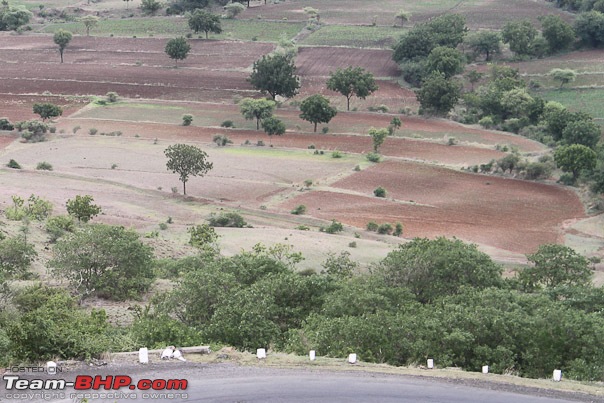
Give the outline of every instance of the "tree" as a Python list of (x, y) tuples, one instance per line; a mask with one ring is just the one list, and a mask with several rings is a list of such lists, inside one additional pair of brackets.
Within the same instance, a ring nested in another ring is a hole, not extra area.
[(587, 259), (577, 253), (572, 249), (562, 245), (552, 244), (540, 245), (537, 252), (527, 256), (528, 260), (533, 265), (520, 271), (519, 279), (527, 288), (532, 289), (540, 285), (547, 287), (570, 286), (585, 286), (589, 284), (592, 276), (593, 271), (591, 265)]
[(187, 231), (190, 235), (189, 245), (202, 249), (208, 248), (214, 248), (219, 237), (215, 230), (207, 224), (203, 224), (189, 227)]
[(186, 183), (190, 176), (203, 176), (210, 170), (213, 168), (213, 163), (205, 160), (208, 158), (207, 153), (194, 146), (183, 144), (176, 144), (168, 147), (164, 152), (165, 156), (168, 158), (167, 169), (179, 174), (179, 178), (183, 184), (183, 194), (186, 195)]
[(177, 60), (183, 60), (187, 57), (189, 52), (191, 48), (190, 46), (184, 37), (178, 37), (168, 41), (165, 48), (165, 52), (170, 58), (175, 60), (175, 66), (177, 66)]
[(590, 148), (594, 149), (601, 138), (601, 130), (599, 125), (592, 120), (576, 120), (568, 123), (562, 133), (562, 138), (567, 145), (576, 144), (580, 144)]
[(593, 47), (598, 47), (604, 44), (604, 13), (597, 11), (589, 11), (591, 12), (581, 13), (574, 22), (574, 28), (577, 35), (584, 44)]
[(575, 70), (569, 69), (564, 69), (557, 68), (550, 70), (549, 75), (556, 81), (560, 81), (560, 89), (564, 85), (569, 83), (575, 81), (577, 74)]
[(385, 280), (390, 287), (408, 287), (420, 302), (425, 303), (433, 301), (437, 298), (447, 295), (454, 295), (458, 293), (461, 286), (469, 286), (477, 288), (484, 288), (498, 285), (501, 281), (502, 268), (493, 262), (487, 254), (479, 251), (476, 245), (468, 244), (456, 239), (450, 240), (442, 237), (432, 240), (421, 238), (415, 238), (411, 242), (401, 245), (380, 262), (376, 270)]
[(224, 6), (225, 12), (226, 10), (226, 15), (228, 19), (233, 19), (238, 15), (245, 10), (245, 7), (240, 3), (230, 3)]
[(308, 96), (300, 105), (301, 114), (299, 115), (301, 119), (314, 123), (314, 132), (317, 132), (317, 123), (328, 123), (332, 118), (336, 116), (337, 112), (336, 108), (330, 106), (330, 101), (326, 98), (319, 94)]
[(22, 26), (28, 24), (33, 14), (23, 7), (15, 7), (5, 5), (7, 6), (0, 7), (0, 31), (16, 30)]
[(0, 239), (0, 277), (19, 276), (25, 274), (28, 267), (37, 255), (37, 254), (32, 244), (27, 243), (26, 239), (22, 236)]
[(433, 49), (428, 56), (426, 63), (426, 68), (427, 72), (440, 72), (444, 74), (447, 79), (462, 72), (465, 64), (465, 57), (461, 52), (456, 49), (440, 46)]
[(501, 38), (498, 32), (485, 31), (481, 31), (472, 35), (467, 38), (467, 43), (469, 47), (473, 50), (476, 55), (485, 54), (485, 61), (490, 61), (493, 54), (497, 54), (501, 53)]
[(439, 72), (433, 72), (424, 80), (421, 89), (416, 92), (418, 100), (420, 103), (420, 111), (439, 115), (443, 115), (449, 112), (456, 104), (461, 94), (461, 86), (457, 83), (451, 80), (447, 80), (444, 74)]
[(567, 23), (558, 15), (549, 15), (538, 18), (542, 25), (542, 34), (546, 41), (547, 41), (550, 53), (553, 53), (567, 49), (572, 45), (575, 40), (575, 33), (571, 25)]
[(504, 42), (509, 44), (511, 50), (518, 56), (529, 55), (531, 54), (531, 46), (534, 40), (537, 35), (537, 31), (532, 24), (530, 20), (522, 20), (512, 21), (505, 24), (502, 31), (502, 37)]
[(395, 18), (396, 20), (400, 20), (401, 26), (402, 27), (406, 21), (407, 23), (411, 17), (411, 13), (408, 12), (403, 9), (401, 9), (396, 13)]
[(380, 129), (370, 128), (369, 133), (372, 139), (373, 147), (375, 153), (378, 153), (379, 149), (379, 148), (383, 143), (387, 137), (389, 133), (388, 129), (382, 128)]
[(295, 76), (296, 69), (293, 58), (285, 55), (276, 54), (271, 56), (264, 56), (253, 64), (253, 70), (248, 80), (255, 88), (265, 93), (269, 93), (274, 101), (277, 95), (289, 98), (294, 96), (298, 93), (300, 86), (299, 77)]
[(270, 100), (262, 99), (244, 98), (240, 103), (240, 110), (246, 120), (251, 120), (256, 119), (257, 127), (258, 131), (260, 127), (260, 121), (270, 117), (274, 111), (276, 104), (275, 102)]
[(66, 203), (66, 207), (68, 214), (73, 216), (77, 218), (78, 222), (82, 222), (86, 223), (93, 218), (102, 212), (101, 207), (92, 203), (94, 200), (92, 196), (88, 195), (82, 196), (76, 195), (75, 199), (69, 199)]
[(94, 28), (98, 25), (99, 19), (98, 17), (92, 15), (83, 16), (80, 20), (84, 25), (86, 29), (86, 35), (89, 36), (89, 33), (90, 29)]
[(573, 145), (561, 146), (557, 148), (554, 154), (554, 159), (558, 167), (565, 172), (571, 172), (573, 176), (573, 180), (577, 179), (582, 170), (590, 170), (594, 168), (596, 164), (596, 152), (588, 147), (580, 144), (571, 144)]
[(68, 31), (62, 30), (64, 29), (59, 29), (54, 35), (53, 39), (55, 44), (59, 46), (60, 57), (61, 59), (61, 63), (63, 63), (63, 54), (65, 49), (69, 43), (72, 39), (72, 33)]
[(208, 33), (210, 32), (218, 34), (222, 32), (220, 17), (219, 16), (200, 9), (196, 9), (190, 16), (188, 20), (188, 24), (190, 28), (196, 33), (203, 31), (206, 35), (206, 39), (208, 39)]
[(471, 84), (471, 90), (473, 93), (474, 89), (474, 84), (475, 84), (481, 80), (481, 79), (484, 75), (484, 73), (481, 73), (476, 70), (470, 70), (466, 75), (466, 76)]
[(37, 103), (33, 105), (33, 113), (40, 115), (43, 121), (50, 118), (55, 117), (61, 116), (63, 111), (60, 107), (51, 103), (45, 103), (39, 104)]
[(153, 15), (162, 8), (162, 4), (159, 1), (155, 0), (142, 0), (141, 3), (141, 10), (142, 10), (144, 14)]
[[(280, 120), (271, 116), (262, 121), (262, 126), (265, 132), (270, 138), (274, 135), (280, 136), (284, 134), (286, 130), (285, 124)], [(271, 142), (272, 145), (272, 139)]]
[(330, 74), (330, 77), (327, 82), (327, 89), (338, 92), (346, 97), (347, 101), (347, 110), (350, 111), (350, 99), (353, 95), (361, 99), (365, 99), (369, 95), (378, 90), (373, 74), (370, 73), (360, 67), (353, 67), (351, 66), (345, 69), (338, 69)]
[(139, 297), (148, 290), (154, 277), (153, 270), (153, 258), (152, 249), (140, 241), (139, 236), (135, 231), (126, 229), (121, 226), (113, 226), (101, 224), (92, 224), (58, 240), (53, 250), (53, 258), (48, 264), (54, 269), (54, 273), (67, 279), (72, 287), (83, 298), (94, 295), (104, 298), (116, 300), (122, 300)]

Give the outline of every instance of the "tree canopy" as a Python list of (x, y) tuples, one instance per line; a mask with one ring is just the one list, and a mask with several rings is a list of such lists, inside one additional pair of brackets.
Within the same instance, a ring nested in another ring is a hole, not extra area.
[(86, 35), (89, 36), (89, 33), (91, 29), (97, 26), (100, 18), (92, 15), (88, 15), (83, 17), (80, 20), (84, 25), (86, 29)]
[(188, 181), (190, 176), (203, 176), (210, 170), (213, 168), (213, 163), (208, 161), (207, 162), (208, 154), (197, 147), (185, 144), (176, 144), (170, 146), (163, 151), (168, 160), (166, 165), (168, 170), (178, 174), (180, 180), (183, 184), (183, 194), (186, 195), (186, 182)]
[(68, 214), (77, 218), (79, 222), (83, 222), (86, 223), (94, 217), (101, 213), (102, 210), (100, 206), (93, 204), (94, 198), (89, 195), (82, 196), (77, 194), (74, 199), (68, 199), (66, 203), (66, 207)]
[(375, 82), (374, 75), (360, 67), (349, 67), (345, 69), (340, 68), (330, 74), (330, 77), (327, 82), (327, 89), (338, 92), (346, 97), (347, 101), (347, 110), (350, 110), (350, 99), (353, 95), (359, 98), (364, 99), (371, 94), (379, 89)]
[(490, 61), (493, 55), (501, 52), (501, 38), (499, 33), (490, 31), (481, 31), (468, 36), (467, 41), (468, 46), (473, 50), (476, 55), (485, 54), (485, 61)]
[(61, 116), (63, 111), (61, 107), (51, 103), (37, 103), (33, 105), (33, 112), (41, 117), (43, 121), (50, 118), (55, 117)]
[(539, 19), (542, 25), (542, 34), (548, 44), (550, 53), (553, 53), (567, 49), (572, 45), (575, 40), (575, 33), (572, 26), (564, 21), (559, 15), (546, 15)]
[(540, 245), (537, 252), (526, 257), (532, 265), (520, 271), (520, 280), (529, 290), (542, 285), (546, 287), (571, 286), (579, 285), (584, 286), (590, 283), (593, 272), (591, 265), (587, 259), (568, 247), (562, 245), (552, 244)]
[(165, 52), (171, 59), (175, 60), (175, 66), (178, 60), (183, 60), (187, 57), (189, 52), (191, 48), (187, 41), (184, 37), (178, 37), (168, 41), (165, 48)]
[(65, 49), (69, 43), (72, 39), (72, 33), (68, 31), (62, 30), (64, 29), (59, 29), (54, 35), (53, 39), (55, 44), (59, 46), (60, 57), (61, 59), (61, 63), (63, 63), (63, 54)]
[(592, 170), (596, 165), (596, 155), (595, 151), (581, 144), (574, 144), (566, 146), (561, 146), (557, 148), (554, 154), (554, 160), (559, 168), (566, 172), (571, 172), (575, 181), (578, 177), (582, 170)]
[(196, 9), (190, 16), (188, 20), (188, 24), (190, 28), (196, 33), (201, 31), (205, 32), (206, 38), (207, 40), (209, 32), (220, 34), (222, 31), (220, 16), (216, 15), (200, 9)]
[(532, 52), (532, 44), (538, 33), (536, 29), (532, 24), (530, 20), (526, 19), (524, 20), (519, 20), (506, 23), (502, 31), (502, 37), (504, 42), (509, 44), (510, 50), (514, 52), (517, 56), (530, 55)]
[(332, 107), (328, 99), (319, 94), (308, 96), (300, 105), (300, 109), (301, 111), (300, 118), (314, 124), (314, 132), (317, 132), (317, 123), (328, 123), (332, 118), (336, 116), (337, 112), (336, 108)]
[(444, 74), (447, 79), (462, 72), (465, 65), (465, 57), (461, 52), (456, 49), (442, 46), (440, 46), (433, 49), (428, 56), (426, 60), (426, 68), (427, 72), (440, 72)]
[(258, 131), (260, 127), (260, 122), (264, 119), (271, 117), (273, 113), (276, 106), (276, 104), (273, 100), (262, 99), (244, 98), (240, 103), (240, 110), (242, 114), (246, 120), (251, 120), (256, 119), (257, 129)]
[(265, 56), (253, 63), (253, 70), (249, 78), (249, 82), (257, 89), (265, 93), (269, 93), (274, 101), (277, 95), (290, 98), (298, 94), (300, 86), (299, 77), (295, 75), (296, 69), (292, 58), (288, 56), (279, 54)]
[(420, 112), (441, 115), (447, 114), (456, 104), (461, 94), (461, 85), (454, 81), (446, 79), (445, 74), (438, 72), (434, 72), (424, 79), (421, 89), (416, 92), (418, 100), (420, 103)]

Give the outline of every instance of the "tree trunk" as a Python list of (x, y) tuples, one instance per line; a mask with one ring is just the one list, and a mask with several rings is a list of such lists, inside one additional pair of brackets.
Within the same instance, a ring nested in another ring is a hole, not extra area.
[(63, 63), (63, 49), (60, 49), (60, 55), (61, 63)]
[(261, 119), (257, 118), (257, 130), (259, 130), (259, 124), (260, 120)]
[(183, 181), (183, 195), (186, 195), (186, 183), (187, 182)]
[(350, 111), (350, 97), (347, 97), (347, 111)]
[(314, 131), (316, 134), (317, 128), (317, 122), (315, 122), (314, 125)]
[(206, 41), (208, 38), (208, 31), (205, 31), (206, 37)]

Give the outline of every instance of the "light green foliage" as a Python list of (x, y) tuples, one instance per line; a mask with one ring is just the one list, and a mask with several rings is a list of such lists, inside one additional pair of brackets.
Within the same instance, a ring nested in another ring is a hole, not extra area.
[(510, 153), (496, 162), (498, 167), (505, 173), (508, 169), (510, 173), (511, 174), (514, 169), (518, 164), (520, 160), (519, 156), (515, 153)]
[(574, 181), (578, 178), (582, 170), (592, 170), (596, 165), (596, 153), (590, 148), (580, 144), (574, 144), (566, 146), (561, 146), (557, 148), (554, 154), (554, 159), (558, 167), (564, 171), (572, 173)]
[(579, 120), (575, 121), (572, 121), (567, 124), (562, 133), (562, 137), (565, 144), (581, 144), (593, 149), (596, 147), (601, 138), (601, 131), (600, 126), (596, 124), (593, 120)]
[(575, 40), (575, 33), (571, 25), (567, 23), (558, 15), (548, 15), (542, 17), (539, 19), (542, 25), (542, 34), (548, 44), (550, 53), (553, 53), (564, 50), (569, 48)]
[(374, 153), (378, 154), (379, 148), (382, 144), (383, 144), (389, 133), (388, 129), (384, 128), (377, 129), (375, 128), (370, 128), (369, 130), (369, 134), (372, 139)]
[(242, 114), (246, 120), (251, 120), (256, 119), (257, 126), (257, 130), (259, 130), (261, 120), (271, 117), (273, 113), (276, 106), (276, 104), (273, 100), (262, 99), (244, 98), (240, 103), (240, 110)]
[(428, 56), (426, 62), (426, 68), (427, 72), (439, 72), (444, 74), (447, 79), (462, 72), (465, 65), (465, 57), (461, 52), (456, 49), (440, 46), (433, 49)]
[(270, 136), (276, 135), (281, 136), (286, 132), (286, 128), (285, 123), (279, 119), (271, 116), (262, 120), (262, 126), (266, 134)]
[(485, 54), (485, 61), (490, 61), (493, 55), (501, 53), (501, 38), (499, 33), (490, 31), (480, 31), (468, 36), (466, 40), (467, 44), (473, 51), (475, 55)]
[(206, 38), (207, 40), (209, 32), (220, 34), (222, 31), (220, 17), (201, 9), (197, 9), (189, 16), (188, 23), (189, 27), (196, 33), (201, 31), (205, 32)]
[(552, 244), (540, 245), (537, 252), (526, 257), (532, 265), (520, 271), (519, 276), (520, 281), (526, 289), (531, 290), (541, 286), (547, 287), (570, 286), (585, 286), (590, 284), (593, 273), (593, 267), (586, 258), (580, 255), (570, 248), (562, 245)]
[(524, 19), (526, 20), (518, 20), (509, 22), (503, 27), (502, 34), (502, 38), (505, 43), (509, 44), (510, 50), (519, 56), (532, 55), (532, 44), (538, 33), (536, 29), (532, 24), (530, 20)]
[(144, 14), (153, 15), (162, 8), (162, 4), (159, 1), (155, 0), (142, 0), (141, 3), (140, 7)]
[(46, 140), (46, 133), (51, 129), (46, 123), (35, 120), (31, 120), (29, 121), (20, 121), (15, 124), (15, 128), (20, 132), (22, 137), (28, 142), (34, 143), (44, 141)]
[(170, 146), (163, 151), (168, 160), (166, 164), (168, 170), (178, 174), (180, 180), (183, 184), (183, 194), (186, 195), (186, 182), (188, 181), (190, 176), (204, 176), (207, 172), (213, 168), (213, 163), (208, 161), (207, 162), (208, 154), (194, 146), (183, 144), (176, 144)]
[(480, 288), (496, 286), (501, 282), (502, 269), (491, 260), (489, 256), (477, 249), (476, 245), (464, 243), (458, 239), (451, 240), (441, 237), (434, 240), (430, 240), (423, 238), (417, 238), (406, 244), (401, 245), (387, 256), (379, 265), (377, 270), (391, 286), (401, 286), (408, 287), (420, 302), (425, 303), (433, 301), (439, 297), (458, 293), (460, 286), (468, 286)]
[(65, 49), (69, 43), (72, 39), (72, 35), (71, 32), (61, 29), (59, 29), (54, 35), (53, 39), (55, 44), (59, 45), (59, 50), (61, 59), (61, 63), (63, 63), (63, 54)]
[(425, 113), (439, 115), (445, 115), (455, 106), (461, 94), (461, 85), (455, 81), (447, 80), (443, 73), (433, 72), (424, 80), (421, 89), (416, 92), (417, 97), (420, 104), (420, 113)]
[(342, 251), (338, 256), (334, 253), (329, 253), (327, 259), (322, 264), (325, 273), (330, 276), (337, 278), (351, 278), (358, 270), (360, 266), (359, 266), (358, 262), (353, 261), (350, 257), (350, 252), (346, 251)]
[(327, 89), (338, 92), (347, 98), (347, 110), (350, 111), (350, 100), (353, 95), (361, 99), (365, 99), (369, 95), (378, 90), (378, 86), (375, 82), (374, 75), (360, 67), (352, 67), (352, 66), (345, 69), (338, 68), (335, 72), (331, 73), (327, 83)]
[(141, 307), (135, 304), (134, 309), (135, 320), (129, 330), (129, 335), (133, 340), (137, 348), (142, 347), (161, 349), (168, 345), (183, 346), (190, 346), (201, 345), (204, 341), (200, 332), (186, 325), (167, 314), (158, 313), (150, 309), (150, 306)]
[(88, 15), (81, 18), (80, 17), (80, 21), (84, 24), (86, 31), (86, 35), (89, 36), (89, 34), (90, 30), (94, 28), (98, 25), (99, 21), (99, 18), (95, 16), (91, 15)]
[(94, 198), (89, 195), (82, 196), (77, 194), (74, 199), (68, 199), (66, 203), (66, 207), (68, 214), (77, 218), (78, 222), (82, 222), (86, 223), (93, 218), (102, 212), (102, 210), (100, 206), (93, 204)]
[(264, 93), (269, 93), (274, 101), (277, 95), (290, 98), (298, 94), (300, 86), (300, 80), (295, 74), (296, 68), (292, 57), (284, 55), (276, 54), (271, 56), (265, 56), (253, 63), (253, 70), (250, 76), (249, 81), (253, 87)]
[(216, 245), (219, 238), (219, 236), (212, 227), (207, 224), (203, 224), (189, 227), (187, 231), (190, 235), (189, 244), (192, 246), (203, 249), (208, 247), (216, 249)]
[(41, 170), (52, 171), (53, 169), (53, 168), (51, 164), (45, 161), (41, 162), (39, 162), (36, 166), (36, 170)]
[(560, 81), (560, 89), (564, 85), (569, 83), (575, 80), (577, 75), (576, 71), (569, 69), (562, 69), (557, 68), (550, 70), (549, 75), (556, 81)]
[(366, 154), (366, 159), (371, 162), (377, 163), (380, 162), (381, 158), (381, 155), (377, 153), (372, 152)]
[(310, 96), (303, 100), (300, 106), (301, 113), (300, 118), (314, 124), (314, 132), (317, 132), (317, 123), (329, 123), (332, 118), (336, 116), (337, 112), (336, 108), (330, 106), (330, 101), (326, 98), (319, 94), (315, 94)]
[(30, 219), (34, 219), (38, 221), (42, 221), (51, 214), (53, 208), (52, 203), (33, 194), (27, 199), (27, 204), (25, 204), (25, 200), (18, 196), (14, 195), (12, 197), (13, 205), (7, 208), (5, 214), (8, 219), (17, 221), (25, 218)]
[(229, 19), (234, 19), (234, 18), (245, 10), (245, 6), (244, 6), (240, 3), (234, 2), (236, 3), (231, 3), (227, 4), (224, 8), (226, 13), (226, 17)]
[(184, 37), (178, 37), (168, 41), (165, 48), (165, 52), (171, 59), (175, 60), (175, 66), (177, 66), (178, 60), (183, 60), (187, 57), (189, 52), (191, 48), (187, 41)]
[(72, 288), (83, 298), (94, 295), (103, 298), (115, 300), (122, 300), (141, 297), (143, 293), (147, 292), (154, 278), (152, 267), (153, 260), (152, 249), (141, 242), (137, 233), (122, 227), (99, 224), (91, 224), (80, 229), (76, 232), (63, 237), (57, 241), (53, 249), (53, 258), (48, 265), (53, 268), (53, 273), (68, 280)]
[(57, 216), (49, 217), (46, 222), (45, 230), (49, 234), (50, 238), (50, 242), (54, 243), (61, 237), (68, 233), (74, 232), (76, 228), (74, 220), (72, 216), (66, 216)]
[(304, 205), (298, 205), (296, 208), (291, 211), (291, 214), (297, 215), (301, 215), (305, 214), (306, 210), (306, 206)]
[(24, 237), (17, 237), (5, 238), (0, 241), (0, 276), (5, 277), (18, 277), (24, 275), (37, 254), (32, 244), (27, 243)]
[(60, 107), (51, 103), (43, 103), (41, 104), (37, 103), (33, 105), (33, 113), (40, 115), (43, 121), (50, 118), (55, 117), (61, 116), (63, 111)]
[(395, 19), (399, 20), (401, 24), (401, 28), (403, 26), (405, 22), (409, 21), (410, 17), (411, 19), (412, 14), (408, 12), (403, 9), (401, 9), (396, 13), (395, 18)]

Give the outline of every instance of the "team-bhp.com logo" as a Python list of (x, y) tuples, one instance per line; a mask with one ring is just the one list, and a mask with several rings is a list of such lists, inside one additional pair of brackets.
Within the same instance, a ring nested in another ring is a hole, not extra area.
[[(13, 373), (3, 376), (6, 392), (5, 398), (20, 398), (27, 397), (36, 398), (36, 393), (61, 392), (73, 387), (74, 393), (60, 393), (61, 397), (96, 399), (117, 398), (135, 399), (139, 397), (136, 393), (130, 393), (116, 392), (123, 388), (130, 391), (147, 391), (140, 397), (145, 398), (184, 399), (188, 398), (188, 393), (155, 393), (159, 391), (182, 391), (187, 389), (189, 382), (185, 379), (142, 379), (135, 381), (129, 376), (125, 375), (109, 376), (97, 376), (80, 375), (76, 376), (75, 381), (68, 381), (64, 379), (26, 379)], [(98, 391), (110, 391), (109, 392), (98, 393)]]

